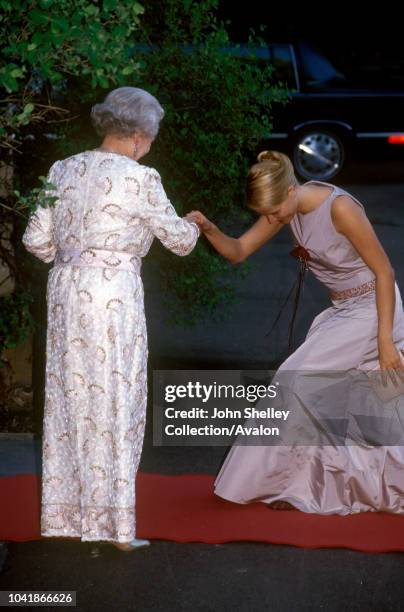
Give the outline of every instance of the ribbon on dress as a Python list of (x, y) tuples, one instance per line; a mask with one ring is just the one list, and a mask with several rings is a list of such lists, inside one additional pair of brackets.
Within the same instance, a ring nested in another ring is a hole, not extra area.
[(304, 282), (304, 278), (308, 267), (308, 262), (311, 258), (309, 252), (302, 245), (297, 244), (288, 254), (298, 259), (299, 263), (299, 268), (298, 277), (288, 294), (270, 329), (265, 336), (269, 336), (277, 323), (289, 299), (294, 291), (294, 300), (292, 317), (289, 325), (288, 344), (288, 356), (293, 352), (294, 340), (294, 328), (300, 297)]

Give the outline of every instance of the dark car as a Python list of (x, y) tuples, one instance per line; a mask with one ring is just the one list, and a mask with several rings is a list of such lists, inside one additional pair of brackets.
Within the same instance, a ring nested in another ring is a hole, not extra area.
[[(274, 78), (287, 84), (291, 94), (291, 100), (287, 105), (274, 104), (272, 114), (273, 128), (265, 143), (266, 147), (283, 150), (290, 155), (300, 176), (306, 179), (329, 180), (336, 176), (347, 164), (347, 160), (373, 152), (388, 157), (398, 145), (404, 144), (404, 82), (394, 83), (382, 74), (367, 77), (359, 72), (349, 77), (337, 70), (325, 55), (308, 43), (300, 42), (293, 44), (269, 44), (263, 55), (275, 66)], [(264, 59), (261, 50), (259, 59)]]
[[(337, 69), (326, 55), (310, 43), (300, 41), (292, 43), (277, 43), (263, 44), (259, 47), (241, 44), (222, 47), (221, 52), (233, 55), (243, 61), (265, 64), (270, 63), (274, 68), (272, 76), (274, 81), (286, 86), (290, 94), (290, 100), (287, 104), (272, 102), (271, 107), (272, 131), (259, 146), (284, 151), (289, 154), (300, 177), (307, 179), (329, 180), (337, 176), (343, 168), (348, 166), (351, 159), (380, 156), (393, 158), (398, 149), (400, 159), (404, 159), (404, 139), (404, 73), (395, 79), (386, 75), (381, 69), (368, 75), (365, 70), (349, 70), (349, 74)], [(153, 45), (137, 45), (133, 47), (133, 52), (149, 53)], [(184, 53), (193, 53), (195, 45), (179, 45)]]

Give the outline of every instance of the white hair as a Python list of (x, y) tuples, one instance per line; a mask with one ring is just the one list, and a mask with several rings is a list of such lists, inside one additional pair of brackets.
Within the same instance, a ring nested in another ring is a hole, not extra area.
[(151, 138), (155, 138), (159, 129), (159, 124), (164, 115), (164, 111), (157, 99), (152, 95), (143, 89), (132, 87), (122, 87), (112, 90), (108, 94), (102, 103), (96, 104), (92, 107), (91, 114), (91, 120), (98, 135), (103, 137), (109, 134), (128, 136), (138, 131), (146, 135)]

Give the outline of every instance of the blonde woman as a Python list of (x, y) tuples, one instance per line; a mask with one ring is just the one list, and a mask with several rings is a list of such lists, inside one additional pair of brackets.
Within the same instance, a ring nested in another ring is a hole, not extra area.
[(57, 201), (54, 207), (39, 206), (30, 219), (22, 240), (27, 250), (45, 262), (55, 262), (49, 273), (47, 288), (48, 325), (43, 447), (41, 534), (46, 537), (71, 537), (90, 542), (108, 541), (122, 550), (133, 550), (149, 545), (149, 541), (136, 538), (135, 503), (135, 479), (141, 455), (145, 428), (147, 397), (147, 363), (148, 351), (141, 264), (156, 236), (168, 250), (185, 257), (195, 247), (199, 234), (197, 225), (179, 217), (166, 195), (158, 171), (140, 164), (139, 160), (148, 152), (157, 133), (164, 111), (155, 97), (140, 88), (123, 87), (111, 91), (103, 102), (94, 106), (91, 115), (93, 124), (102, 141), (100, 146), (54, 162), (47, 179), (55, 185)]
[[(257, 163), (252, 166), (247, 177), (247, 204), (260, 215), (256, 223), (238, 239), (227, 236), (199, 211), (192, 211), (187, 218), (195, 221), (216, 250), (232, 263), (241, 262), (267, 242), (288, 223), (297, 243), (298, 252), (312, 272), (329, 290), (332, 305), (315, 318), (303, 343), (279, 368), (278, 373), (313, 371), (350, 371), (373, 368), (378, 365), (387, 374), (404, 379), (404, 362), (400, 353), (404, 346), (404, 317), (401, 297), (392, 267), (359, 201), (341, 188), (319, 181), (298, 182), (290, 159), (280, 152), (270, 151), (260, 153)], [(404, 446), (367, 446), (353, 444), (345, 446), (310, 445), (303, 443), (287, 446), (253, 446), (234, 444), (226, 458), (215, 481), (215, 494), (237, 503), (261, 501), (276, 509), (297, 509), (312, 513), (344, 515), (364, 511), (380, 511), (404, 513)], [(399, 413), (398, 407), (404, 398), (393, 399), (395, 415)], [(327, 407), (333, 416), (332, 405)]]

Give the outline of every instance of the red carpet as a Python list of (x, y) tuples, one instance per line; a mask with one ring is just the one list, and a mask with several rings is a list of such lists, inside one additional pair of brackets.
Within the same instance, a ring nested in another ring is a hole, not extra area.
[[(171, 476), (139, 472), (137, 479), (137, 536), (143, 538), (189, 542), (220, 543), (236, 541), (253, 541), (291, 545), (308, 548), (347, 548), (360, 551), (379, 552), (404, 551), (404, 516), (382, 513), (364, 513), (348, 516), (322, 516), (294, 511), (280, 511), (270, 510), (262, 503), (243, 505), (226, 502), (212, 493), (214, 477), (210, 475), (194, 474)], [(0, 540), (21, 541), (41, 539), (39, 528), (40, 522), (40, 482), (37, 475), (27, 474), (10, 477), (0, 478)]]

